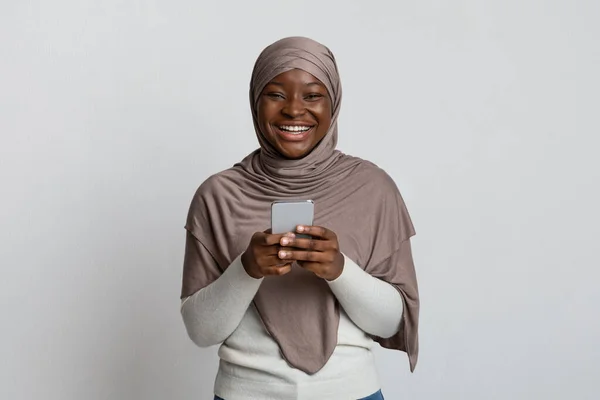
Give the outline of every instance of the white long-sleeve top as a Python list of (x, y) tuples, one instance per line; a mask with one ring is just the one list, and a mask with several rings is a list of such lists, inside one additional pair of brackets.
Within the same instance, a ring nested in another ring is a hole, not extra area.
[(221, 344), (219, 351), (220, 363), (214, 389), (215, 394), (227, 400), (287, 400), (325, 398), (333, 400), (359, 399), (375, 392), (380, 388), (372, 352), (374, 342), (368, 334), (383, 337), (390, 337), (398, 331), (402, 315), (403, 305), (400, 293), (391, 285), (368, 274), (346, 256), (343, 272), (335, 281), (328, 281), (329, 286), (341, 305), (337, 345), (331, 357), (321, 370), (311, 375), (290, 366), (282, 356), (278, 346), (265, 328), (252, 302), (263, 280), (250, 277), (243, 267), (240, 254), (217, 280), (182, 301), (181, 311), (188, 334), (194, 343), (202, 347)]

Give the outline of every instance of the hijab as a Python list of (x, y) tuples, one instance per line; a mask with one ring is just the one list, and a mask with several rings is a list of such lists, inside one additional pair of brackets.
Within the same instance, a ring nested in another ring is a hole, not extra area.
[[(200, 243), (199, 250), (205, 252), (202, 263), (185, 263), (181, 298), (187, 297), (214, 281), (246, 249), (252, 234), (270, 228), (270, 202), (277, 200), (313, 200), (315, 205), (314, 225), (326, 227), (336, 233), (341, 251), (369, 274), (390, 284), (399, 291), (404, 304), (400, 330), (390, 338), (372, 337), (384, 347), (404, 351), (408, 354), (411, 372), (415, 368), (418, 352), (418, 325), (419, 301), (416, 277), (410, 249), (410, 237), (414, 235), (414, 228), (403, 200), (393, 180), (381, 169), (371, 162), (336, 151), (338, 130), (337, 119), (339, 114), (342, 94), (336, 61), (330, 50), (318, 42), (302, 37), (291, 37), (280, 40), (265, 48), (256, 61), (252, 75), (249, 95), (253, 121), (260, 147), (230, 168), (213, 175), (203, 182), (192, 199), (185, 229)], [(278, 345), (288, 364), (309, 374), (314, 374), (324, 366), (336, 347), (340, 312), (339, 305), (325, 280), (294, 264), (292, 271), (286, 275), (265, 277), (253, 301), (265, 328)], [(257, 109), (260, 95), (266, 84), (278, 75), (293, 69), (300, 69), (313, 75), (325, 85), (332, 102), (332, 120), (326, 135), (309, 154), (300, 159), (284, 159), (258, 129)]]

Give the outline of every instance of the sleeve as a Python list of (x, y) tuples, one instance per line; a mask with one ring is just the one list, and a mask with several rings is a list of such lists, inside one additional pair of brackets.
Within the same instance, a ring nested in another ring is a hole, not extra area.
[(400, 245), (398, 249), (389, 257), (366, 271), (372, 276), (383, 279), (395, 288), (400, 294), (402, 298), (403, 306), (402, 318), (398, 332), (389, 338), (385, 338), (375, 335), (373, 337), (382, 347), (404, 351), (408, 354), (411, 371), (414, 371), (417, 361), (419, 348), (418, 335), (418, 329), (420, 302), (416, 274), (412, 254), (410, 239), (405, 239)]
[[(205, 248), (189, 231), (186, 240), (186, 251), (184, 259), (184, 284), (182, 290), (181, 314), (189, 337), (196, 344), (201, 347), (206, 347), (223, 342), (237, 328), (258, 290), (263, 279), (255, 279), (247, 274), (242, 264), (240, 254), (220, 276), (216, 263)], [(202, 282), (211, 282), (200, 288)]]
[(344, 255), (345, 260), (343, 273), (336, 279), (328, 282), (330, 288), (350, 318), (357, 326), (370, 335), (387, 338), (392, 336), (398, 332), (403, 312), (403, 305), (402, 298), (396, 288), (384, 281), (371, 276), (350, 259)]
[(210, 252), (206, 248), (189, 230), (186, 230), (186, 236), (184, 262), (183, 268), (182, 287), (180, 298), (184, 298), (189, 296), (218, 279), (223, 272), (219, 267), (217, 262)]

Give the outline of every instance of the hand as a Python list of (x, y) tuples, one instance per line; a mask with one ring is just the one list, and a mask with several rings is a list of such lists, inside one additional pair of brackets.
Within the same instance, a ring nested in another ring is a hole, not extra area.
[(285, 234), (271, 234), (269, 229), (263, 232), (256, 232), (252, 237), (246, 250), (242, 255), (241, 260), (245, 270), (252, 277), (258, 279), (268, 275), (284, 275), (291, 271), (292, 260), (285, 264), (278, 256), (278, 252), (281, 248), (280, 241)]
[(308, 239), (288, 236), (281, 237), (279, 243), (283, 246), (289, 246), (294, 248), (292, 249), (282, 248), (279, 252), (279, 258), (283, 260), (296, 260), (300, 266), (314, 273), (318, 276), (329, 281), (334, 280), (340, 276), (343, 270), (344, 264), (344, 259), (343, 255), (340, 251), (337, 236), (334, 232), (323, 227), (315, 226), (298, 226), (295, 232), (309, 235), (313, 238)]

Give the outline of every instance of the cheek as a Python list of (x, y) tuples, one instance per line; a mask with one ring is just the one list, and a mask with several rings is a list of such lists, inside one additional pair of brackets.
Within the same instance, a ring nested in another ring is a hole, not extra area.
[(260, 104), (257, 110), (257, 121), (259, 126), (263, 127), (267, 124), (268, 118), (266, 114), (265, 113), (265, 109)]
[(315, 104), (308, 107), (307, 106), (307, 110), (317, 118), (320, 123), (324, 122), (323, 121), (331, 118), (331, 109), (329, 105), (325, 103), (321, 103), (319, 104)]
[(331, 123), (332, 116), (332, 112), (331, 107), (329, 104), (324, 104), (317, 109), (319, 110), (315, 110), (315, 115), (317, 115), (319, 120), (320, 129), (328, 130)]
[(274, 112), (273, 108), (271, 105), (270, 107), (268, 103), (259, 102), (259, 104), (257, 110), (257, 117), (259, 125), (264, 126), (268, 125), (270, 120), (271, 120)]

